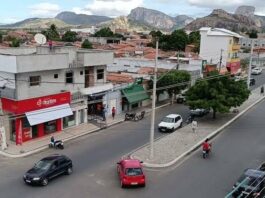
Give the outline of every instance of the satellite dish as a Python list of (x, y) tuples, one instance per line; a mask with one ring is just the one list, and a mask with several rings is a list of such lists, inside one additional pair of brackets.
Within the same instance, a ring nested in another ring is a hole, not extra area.
[(37, 41), (35, 42), (41, 45), (45, 44), (47, 41), (46, 37), (42, 34), (38, 33), (34, 36), (34, 40)]

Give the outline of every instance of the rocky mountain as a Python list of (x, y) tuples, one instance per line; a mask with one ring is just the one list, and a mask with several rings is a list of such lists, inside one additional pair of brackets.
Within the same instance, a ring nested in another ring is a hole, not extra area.
[(73, 12), (60, 12), (55, 18), (63, 21), (68, 24), (75, 25), (96, 25), (102, 22), (104, 22), (112, 20), (112, 18), (104, 16), (91, 15), (81, 14), (77, 14)]
[(44, 29), (49, 28), (51, 24), (55, 24), (58, 28), (65, 28), (70, 27), (70, 25), (65, 23), (62, 21), (58, 19), (52, 18), (30, 18), (16, 23), (10, 24), (0, 25), (0, 28), (15, 28), (38, 29)]
[(138, 8), (133, 9), (129, 15), (128, 14), (128, 19), (132, 20), (133, 21), (137, 21), (138, 23), (150, 26), (156, 29), (166, 30), (169, 31), (174, 29), (177, 27), (183, 27), (185, 26), (187, 22), (189, 22), (194, 19), (190, 17), (183, 15), (178, 16), (174, 18), (159, 11), (145, 8), (141, 7), (136, 7)]
[(209, 15), (205, 17), (196, 19), (185, 27), (185, 29), (190, 30), (197, 30), (202, 27), (210, 27), (225, 28), (234, 31), (248, 30), (255, 29), (259, 31), (263, 28), (265, 27), (264, 25), (265, 21), (264, 21), (263, 17), (258, 16), (254, 15), (253, 7), (244, 6), (240, 6), (236, 11), (236, 14), (232, 14), (220, 9), (213, 10), (213, 12)]
[(132, 20), (127, 17), (123, 16), (119, 17), (118, 17), (110, 21), (101, 23), (99, 26), (102, 27), (109, 27), (114, 31), (116, 29), (127, 29), (133, 31), (144, 31), (153, 30), (154, 28), (154, 27), (144, 24), (142, 24)]

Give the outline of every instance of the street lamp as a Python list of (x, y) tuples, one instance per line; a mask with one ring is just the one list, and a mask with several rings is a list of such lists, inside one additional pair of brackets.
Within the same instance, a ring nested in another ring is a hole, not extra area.
[(251, 74), (252, 62), (253, 50), (254, 46), (254, 42), (253, 41), (255, 40), (251, 39), (251, 54), (249, 64), (248, 73), (247, 86), (249, 90), (250, 86), (250, 80)]

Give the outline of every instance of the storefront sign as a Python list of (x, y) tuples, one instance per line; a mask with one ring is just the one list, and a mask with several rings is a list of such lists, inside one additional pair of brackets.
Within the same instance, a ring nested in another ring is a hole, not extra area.
[(53, 95), (46, 96), (42, 97), (34, 98), (23, 100), (18, 101), (5, 98), (0, 99), (2, 100), (2, 102), (3, 110), (16, 114), (23, 114), (26, 112), (42, 109), (59, 105), (70, 103), (70, 92), (63, 92), (65, 93), (61, 93)]

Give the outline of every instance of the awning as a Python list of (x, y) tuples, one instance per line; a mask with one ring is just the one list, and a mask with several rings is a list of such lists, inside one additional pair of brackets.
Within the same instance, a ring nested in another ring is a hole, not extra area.
[(31, 126), (38, 124), (43, 123), (65, 117), (71, 115), (73, 115), (73, 113), (71, 109), (69, 104), (62, 104), (64, 105), (60, 105), (43, 109), (29, 112), (26, 113), (26, 116)]
[(140, 102), (144, 100), (149, 99), (149, 97), (145, 90), (144, 89), (142, 85), (136, 84), (134, 84), (129, 87), (121, 90), (123, 94), (126, 98), (130, 104), (132, 104)]
[(83, 88), (79, 91), (83, 94), (86, 95), (90, 95), (95, 94), (106, 91), (113, 89), (113, 85), (112, 83), (108, 83), (108, 84), (101, 85), (85, 88)]

